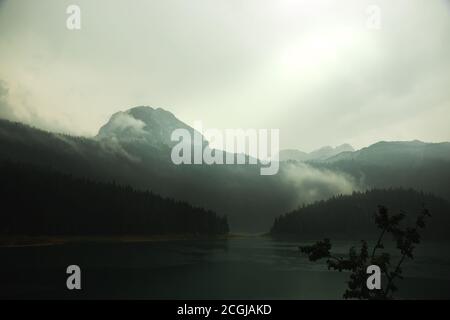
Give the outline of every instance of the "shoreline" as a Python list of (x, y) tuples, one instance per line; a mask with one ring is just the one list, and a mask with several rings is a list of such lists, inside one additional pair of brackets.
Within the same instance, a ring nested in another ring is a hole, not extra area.
[(168, 235), (158, 235), (144, 236), (129, 235), (113, 236), (0, 236), (0, 248), (36, 247), (37, 246), (50, 246), (77, 243), (135, 243), (154, 242), (177, 241), (202, 240), (224, 240), (242, 237), (242, 236), (234, 234), (218, 235), (201, 235), (179, 234), (172, 234)]

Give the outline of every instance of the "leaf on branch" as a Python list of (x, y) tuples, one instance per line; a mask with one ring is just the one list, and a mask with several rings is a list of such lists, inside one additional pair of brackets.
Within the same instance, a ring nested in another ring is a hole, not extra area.
[(320, 259), (330, 257), (330, 253), (331, 247), (330, 239), (324, 239), (323, 241), (319, 241), (312, 245), (308, 246), (299, 246), (299, 250), (303, 253), (307, 255), (310, 261), (316, 261)]

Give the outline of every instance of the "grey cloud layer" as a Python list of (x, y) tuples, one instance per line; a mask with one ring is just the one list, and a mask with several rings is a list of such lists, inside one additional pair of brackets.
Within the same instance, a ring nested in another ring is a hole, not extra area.
[[(82, 31), (70, 32), (65, 29), (65, 8), (71, 1), (44, 0), (40, 1), (13, 0), (0, 2), (0, 75), (9, 89), (9, 104), (19, 109), (24, 105), (31, 105), (37, 116), (72, 133), (94, 135), (111, 114), (140, 104), (166, 108), (188, 124), (201, 119), (207, 127), (230, 128), (281, 128), (281, 148), (299, 148), (307, 151), (327, 144), (336, 145), (346, 142), (361, 147), (379, 140), (403, 140), (420, 139), (430, 141), (450, 140), (450, 57), (450, 6), (448, 1), (390, 0), (371, 1), (285, 0), (258, 1), (219, 0), (215, 1), (199, 0), (132, 1), (116, 0), (77, 1), (82, 8)], [(374, 2), (382, 9), (382, 30), (376, 31), (365, 29), (365, 7)]]

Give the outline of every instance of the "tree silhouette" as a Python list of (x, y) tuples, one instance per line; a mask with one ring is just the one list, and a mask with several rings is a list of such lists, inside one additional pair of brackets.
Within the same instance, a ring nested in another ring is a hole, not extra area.
[(0, 161), (0, 174), (1, 178), (0, 191), (2, 198), (2, 210), (0, 210), (0, 236), (22, 235), (33, 236), (90, 236), (137, 235), (141, 236), (154, 235), (193, 235), (210, 236), (227, 234), (229, 230), (227, 218), (209, 210), (172, 199), (162, 197), (149, 191), (136, 190), (129, 186), (117, 184), (114, 180), (110, 183), (99, 182), (60, 173), (49, 168)]
[[(344, 270), (351, 272), (348, 287), (343, 296), (346, 299), (393, 299), (393, 295), (398, 289), (394, 282), (398, 279), (402, 279), (402, 265), (406, 259), (414, 259), (413, 253), (416, 244), (420, 243), (420, 230), (425, 228), (425, 219), (431, 216), (428, 210), (423, 208), (417, 218), (414, 227), (402, 227), (401, 224), (406, 215), (402, 212), (398, 214), (390, 214), (387, 208), (383, 206), (379, 206), (375, 218), (375, 223), (380, 232), (379, 236), (370, 254), (367, 242), (363, 240), (358, 252), (355, 247), (351, 247), (347, 257), (343, 257), (337, 256), (331, 253), (332, 245), (329, 239), (319, 241), (312, 245), (299, 247), (300, 251), (308, 256), (310, 261), (316, 261), (320, 259), (325, 258), (329, 270), (336, 270), (340, 272)], [(377, 265), (387, 280), (386, 285), (380, 289), (369, 290), (366, 283), (367, 279), (367, 267), (370, 265)], [(400, 258), (395, 264), (391, 259), (391, 255), (385, 251), (380, 251), (386, 248), (383, 244), (386, 234), (391, 234), (396, 244), (396, 248), (400, 251)]]

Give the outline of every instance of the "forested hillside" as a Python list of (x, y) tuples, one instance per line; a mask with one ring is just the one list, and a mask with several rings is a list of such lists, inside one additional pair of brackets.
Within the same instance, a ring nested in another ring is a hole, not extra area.
[(209, 235), (228, 234), (228, 223), (226, 217), (221, 217), (210, 211), (192, 206), (186, 203), (163, 198), (150, 192), (137, 191), (128, 186), (121, 186), (114, 182), (108, 183), (93, 182), (85, 179), (77, 179), (69, 175), (58, 173), (47, 168), (6, 162), (0, 162), (0, 174), (1, 178), (0, 191), (2, 202), (0, 235), (122, 235), (153, 235), (176, 234)]
[(363, 239), (377, 235), (376, 227), (374, 221), (374, 215), (379, 205), (385, 206), (391, 211), (397, 213), (401, 211), (406, 214), (406, 223), (411, 224), (424, 206), (431, 212), (432, 216), (425, 231), (425, 239), (450, 239), (448, 232), (450, 225), (450, 204), (441, 198), (410, 189), (376, 189), (364, 192), (355, 192), (351, 195), (344, 195), (333, 197), (325, 201), (321, 201), (305, 206), (276, 218), (271, 229), (272, 236), (291, 236), (311, 239), (330, 238)]

